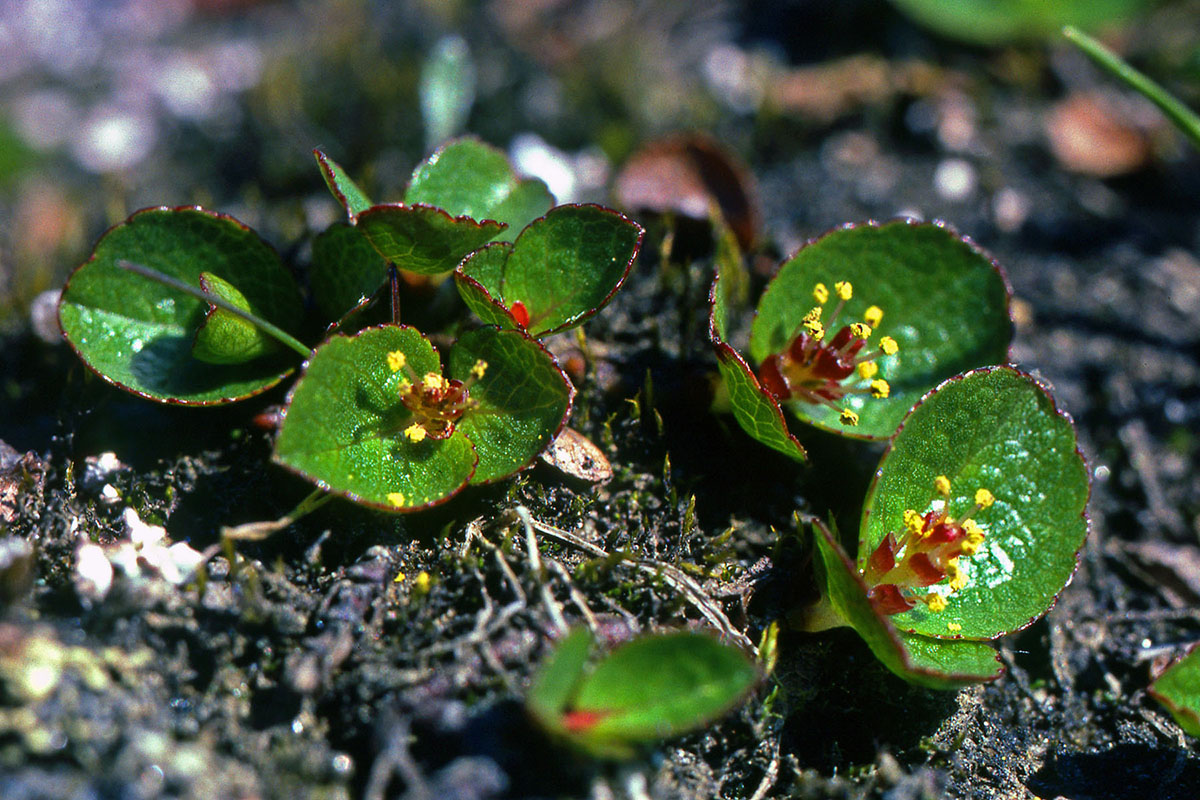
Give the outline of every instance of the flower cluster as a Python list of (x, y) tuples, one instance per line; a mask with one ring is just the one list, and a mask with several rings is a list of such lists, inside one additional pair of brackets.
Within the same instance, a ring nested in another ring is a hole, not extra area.
[(830, 337), (826, 335), (836, 324), (844, 305), (853, 295), (852, 284), (843, 281), (835, 283), (834, 289), (838, 302), (826, 323), (822, 321), (825, 304), (830, 300), (830, 292), (822, 282), (815, 285), (812, 295), (818, 304), (806, 314), (786, 349), (767, 358), (759, 368), (759, 381), (779, 401), (794, 400), (828, 406), (837, 410), (842, 424), (856, 425), (859, 417), (853, 410), (841, 405), (842, 398), (852, 394), (865, 394), (877, 398), (887, 398), (891, 387), (878, 373), (877, 359), (885, 355), (894, 355), (898, 349), (896, 341), (888, 336), (881, 337), (876, 348), (868, 350), (865, 346), (884, 315), (882, 309), (873, 305), (865, 310), (863, 321), (846, 323)]
[(434, 371), (418, 376), (408, 363), (404, 352), (397, 350), (387, 354), (388, 367), (393, 372), (404, 370), (406, 377), (400, 380), (398, 388), (401, 401), (411, 415), (402, 433), (412, 442), (420, 442), (428, 438), (438, 440), (447, 438), (453, 434), (456, 424), (466, 411), (476, 404), (469, 398), (469, 389), (474, 382), (484, 376), (488, 365), (483, 359), (475, 362), (467, 382), (447, 378)]
[[(975, 506), (959, 520), (947, 515), (944, 500), (923, 515), (912, 509), (904, 512), (904, 530), (900, 535), (890, 531), (869, 557), (863, 577), (869, 588), (869, 599), (879, 612), (889, 615), (909, 610), (920, 600), (933, 612), (939, 612), (947, 608), (946, 596), (940, 592), (906, 593), (906, 590), (920, 590), (946, 580), (951, 594), (965, 587), (967, 578), (959, 563), (959, 558), (975, 555), (986, 536), (973, 516), (981, 510), (991, 506), (995, 499), (989, 490), (980, 487), (974, 495)], [(935, 479), (935, 489), (944, 498), (950, 495), (950, 481), (945, 475)]]

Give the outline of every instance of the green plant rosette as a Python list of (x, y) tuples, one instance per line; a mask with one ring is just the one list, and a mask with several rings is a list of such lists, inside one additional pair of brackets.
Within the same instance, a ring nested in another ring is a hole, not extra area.
[[(274, 460), (327, 490), (367, 506), (394, 512), (414, 511), (444, 502), (468, 484), (498, 480), (525, 468), (558, 433), (569, 413), (574, 391), (551, 356), (536, 342), (519, 332), (485, 328), (465, 334), (451, 349), (445, 371), (436, 350), (420, 332), (409, 326), (388, 325), (364, 330), (351, 337), (337, 333), (316, 349), (288, 401), (286, 415), (275, 446)], [(389, 368), (388, 353), (403, 352), (414, 375), (436, 373), (467, 382), (477, 359), (487, 361), (486, 373), (468, 389), (473, 403), (448, 438), (412, 441), (402, 433), (412, 419), (399, 397), (399, 386), (409, 373)]]
[[(956, 520), (975, 507), (974, 492), (983, 487), (995, 496), (994, 504), (973, 515), (986, 535), (978, 553), (958, 560), (968, 580), (962, 590), (946, 595), (947, 609), (933, 614), (920, 602), (911, 610), (893, 616), (890, 621), (901, 631), (931, 637), (989, 640), (1025, 627), (1047, 612), (1072, 577), (1088, 531), (1086, 511), (1090, 487), (1086, 465), (1079, 451), (1072, 422), (1037, 379), (1006, 365), (975, 370), (948, 380), (928, 394), (911, 411), (882, 458), (864, 505), (858, 555), (859, 569), (889, 531), (901, 532), (906, 508), (923, 514), (941, 501)], [(951, 494), (943, 500), (933, 486), (940, 474), (950, 479)]]
[[(160, 207), (141, 210), (103, 234), (89, 260), (71, 273), (59, 303), (59, 320), (66, 339), (86, 365), (110, 383), (149, 399), (172, 404), (209, 405), (231, 402), (265, 391), (291, 372), (292, 356), (264, 343), (259, 333), (225, 311), (211, 316), (206, 302), (118, 267), (121, 260), (149, 267), (200, 289), (202, 273), (209, 273), (236, 304), (261, 316), (285, 330), (297, 328), (303, 312), (297, 285), (275, 251), (248, 227), (233, 218), (196, 207), (176, 208)], [(198, 342), (206, 361), (196, 357), (197, 333), (204, 327)]]
[[(882, 224), (870, 223), (844, 226), (806, 244), (781, 266), (760, 300), (752, 326), (748, 354), (755, 364), (787, 348), (807, 312), (814, 307), (813, 286), (821, 282), (832, 291), (838, 281), (850, 281), (855, 290), (832, 325), (829, 315), (837, 304), (836, 297), (827, 302), (825, 321), (830, 337), (844, 324), (862, 320), (868, 306), (882, 307), (883, 316), (864, 349), (875, 349), (883, 336), (890, 336), (899, 344), (899, 353), (878, 359), (879, 375), (891, 385), (887, 398), (875, 398), (866, 393), (850, 394), (831, 407), (791, 399), (783, 404), (800, 420), (839, 435), (863, 439), (889, 439), (913, 403), (942, 380), (972, 368), (1006, 361), (1012, 334), (1007, 281), (996, 263), (967, 239), (943, 224), (902, 220)], [(859, 415), (856, 426), (842, 423), (839, 408), (847, 408)]]
[[(644, 232), (641, 226), (613, 210), (594, 205), (565, 205), (556, 207), (524, 229), (513, 244), (496, 243), (468, 255), (455, 272), (456, 286), (467, 305), (484, 321), (506, 327), (520, 327), (540, 338), (581, 324), (609, 302), (624, 281), (640, 249)], [(511, 308), (519, 302), (528, 323), (518, 320)]]
[(530, 713), (545, 729), (594, 756), (608, 758), (629, 758), (643, 745), (697, 729), (728, 713), (745, 699), (759, 681), (759, 670), (743, 653), (703, 633), (683, 632), (642, 636), (615, 648), (589, 669), (587, 665), (593, 637), (585, 627), (568, 634), (536, 675), (526, 703)]

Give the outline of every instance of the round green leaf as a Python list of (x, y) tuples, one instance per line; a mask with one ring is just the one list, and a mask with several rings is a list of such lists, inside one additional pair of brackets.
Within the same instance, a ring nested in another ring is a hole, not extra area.
[(1194, 646), (1189, 652), (1160, 675), (1149, 687), (1149, 693), (1170, 711), (1178, 725), (1191, 736), (1200, 737), (1200, 647)]
[[(476, 139), (468, 137), (448, 142), (415, 169), (404, 198), (407, 205), (421, 204), (444, 209), (450, 216), (464, 216), (479, 220), (494, 220), (509, 226), (507, 236), (516, 236), (527, 224), (546, 213), (555, 200), (542, 181), (535, 179), (519, 179), (503, 152)], [(498, 236), (501, 229), (492, 229), (491, 236)]]
[[(192, 351), (194, 357), (202, 361), (215, 364), (239, 364), (255, 360), (278, 350), (280, 345), (277, 340), (264, 333), (261, 328), (247, 320), (211, 303), (196, 335)], [(202, 272), (199, 279), (201, 289), (224, 300), (242, 310), (259, 314), (236, 287), (212, 273)]]
[(116, 265), (123, 260), (141, 264), (198, 287), (201, 273), (206, 271), (237, 287), (248, 305), (269, 321), (286, 330), (296, 328), (303, 312), (297, 286), (275, 251), (247, 227), (233, 218), (197, 208), (163, 208), (141, 210), (110, 230), (98, 241), (90, 260), (75, 270), (65, 286), (59, 308), (59, 319), (66, 338), (85, 363), (107, 381), (147, 398), (170, 403), (206, 405), (228, 402), (262, 392), (291, 372), (286, 355), (233, 365), (205, 363), (191, 354), (196, 333), (208, 305), (199, 299), (127, 271)]
[(993, 505), (974, 514), (986, 537), (978, 553), (958, 560), (968, 579), (965, 588), (947, 596), (947, 609), (931, 614), (923, 604), (892, 618), (898, 628), (930, 636), (989, 640), (1024, 627), (1046, 612), (1072, 577), (1088, 528), (1085, 509), (1089, 493), (1088, 476), (1070, 418), (1058, 410), (1048, 391), (1030, 376), (1010, 367), (991, 367), (947, 380), (913, 408), (883, 457), (864, 506), (859, 549), (859, 567), (889, 531), (902, 531), (904, 510), (913, 509), (923, 514), (941, 499), (933, 487), (936, 476), (948, 476), (952, 490), (945, 502), (952, 517), (959, 519), (974, 507), (974, 492), (984, 487), (996, 497)]
[(803, 446), (789, 431), (780, 406), (773, 396), (762, 388), (756, 376), (739, 354), (725, 342), (728, 306), (725, 287), (729, 278), (724, 269), (718, 266), (718, 274), (710, 291), (710, 338), (716, 350), (719, 370), (726, 390), (729, 396), (730, 408), (740, 426), (754, 439), (802, 463), (807, 460), (807, 454)]
[(814, 307), (813, 288), (819, 281), (832, 290), (836, 282), (849, 281), (854, 287), (853, 296), (833, 323), (829, 317), (837, 303), (836, 297), (828, 302), (824, 321), (830, 337), (844, 324), (862, 320), (865, 310), (874, 304), (885, 313), (866, 346), (873, 351), (882, 336), (892, 336), (899, 344), (898, 354), (879, 358), (880, 376), (890, 382), (890, 396), (878, 400), (867, 394), (849, 395), (839, 403), (860, 415), (857, 426), (843, 425), (835, 408), (795, 401), (786, 404), (800, 419), (840, 435), (868, 439), (889, 438), (914, 402), (940, 381), (971, 368), (1005, 362), (1012, 333), (1007, 282), (996, 264), (973, 244), (943, 225), (898, 221), (879, 225), (871, 223), (838, 229), (806, 245), (782, 265), (761, 298), (751, 334), (749, 354), (756, 364), (786, 348), (809, 310)]
[(1145, 6), (1145, 0), (953, 0), (891, 0), (895, 4), (921, 24), (943, 35), (978, 44), (1000, 44), (1008, 41), (1043, 38), (1056, 35), (1066, 24), (1089, 28), (1131, 17)]
[[(529, 320), (527, 329), (532, 335), (540, 337), (580, 324), (606, 304), (624, 281), (640, 248), (643, 232), (642, 227), (613, 210), (594, 205), (566, 205), (556, 207), (522, 231), (511, 250), (492, 248), (472, 254), (459, 266), (458, 274), (471, 279), (497, 303), (508, 310), (516, 301), (524, 304)], [(506, 252), (507, 257), (500, 261), (501, 254)]]
[(816, 521), (814, 528), (819, 560), (819, 577), (824, 585), (824, 593), (835, 613), (858, 632), (878, 659), (895, 674), (913, 683), (937, 689), (956, 689), (965, 685), (993, 680), (1004, 672), (994, 649), (985, 643), (970, 641), (949, 641), (898, 631), (891, 621), (877, 612), (868, 599), (866, 586), (844, 551), (824, 524)]
[(495, 481), (509, 476), (530, 464), (553, 440), (569, 416), (574, 389), (553, 358), (540, 344), (522, 332), (488, 327), (464, 334), (450, 351), (447, 376), (469, 383), (472, 379), (472, 370), (480, 360), (486, 364), (484, 376), (469, 386), (469, 397), (477, 406), (466, 413), (457, 428), (470, 439), (478, 455), (478, 464), (471, 482), (476, 484)]
[(331, 192), (346, 211), (351, 222), (359, 213), (374, 205), (368, 197), (346, 173), (342, 167), (331, 159), (319, 149), (314, 149), (313, 153), (327, 185)]
[(582, 679), (567, 712), (569, 733), (594, 754), (618, 757), (629, 756), (634, 745), (649, 742), (695, 730), (720, 717), (741, 703), (759, 681), (758, 669), (742, 652), (703, 633), (680, 632), (668, 634), (643, 636), (623, 644), (606, 656)]
[(352, 337), (336, 334), (316, 349), (292, 393), (274, 450), (274, 460), (326, 489), (364, 505), (391, 511), (410, 511), (444, 502), (462, 488), (474, 474), (476, 455), (461, 425), (447, 439), (412, 442), (402, 433), (411, 416), (400, 401), (398, 386), (408, 373), (389, 369), (388, 353), (403, 352), (414, 374), (441, 373), (438, 355), (430, 343), (413, 327), (392, 325), (367, 329)]
[(356, 227), (343, 223), (335, 223), (315, 238), (313, 244), (310, 284), (314, 301), (328, 320), (338, 320), (376, 292), (389, 275), (387, 263)]
[(383, 258), (400, 268), (422, 274), (439, 274), (455, 268), (467, 254), (485, 244), (505, 228), (503, 224), (489, 220), (479, 222), (468, 216), (452, 216), (440, 208), (426, 205), (389, 204), (372, 206), (357, 215), (357, 226), (370, 243)]

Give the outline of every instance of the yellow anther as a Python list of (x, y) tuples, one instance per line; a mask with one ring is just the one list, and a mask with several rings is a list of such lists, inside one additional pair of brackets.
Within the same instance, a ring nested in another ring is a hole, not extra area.
[(427, 390), (445, 390), (448, 386), (448, 381), (441, 375), (432, 371), (426, 373), (422, 378), (422, 383)]
[(965, 534), (967, 541), (977, 544), (981, 543), (985, 537), (983, 532), (976, 521), (969, 518), (960, 523)]
[(931, 592), (924, 597), (926, 603), (929, 610), (934, 613), (939, 613), (945, 610), (947, 606), (947, 602), (945, 598), (939, 594)]
[(851, 282), (844, 281), (835, 283), (834, 288), (835, 291), (840, 300), (847, 301), (851, 299), (853, 290)]
[(882, 351), (885, 355), (895, 355), (898, 351), (898, 344), (891, 336), (885, 336), (880, 339), (879, 345)]
[(821, 323), (817, 320), (808, 320), (803, 323), (803, 326), (810, 336), (818, 340), (824, 337), (824, 329)]
[(870, 337), (872, 330), (870, 326), (864, 323), (851, 323), (850, 328), (851, 332), (854, 336), (862, 339), (866, 339)]
[(958, 623), (954, 622), (947, 622), (947, 629), (952, 632), (958, 632), (962, 630), (962, 625)]
[(422, 571), (415, 576), (413, 583), (413, 589), (419, 593), (424, 594), (428, 592), (432, 583), (432, 578), (427, 572)]
[(401, 395), (406, 395), (412, 390), (412, 386), (411, 382), (402, 378), (397, 387), (398, 393)]
[(959, 566), (957, 557), (947, 561), (947, 575), (950, 580), (949, 585), (952, 591), (956, 592), (965, 587), (967, 580), (965, 572)]
[(975, 541), (968, 539), (961, 542), (960, 549), (961, 554), (969, 557), (974, 555), (978, 552), (982, 539)]
[(878, 365), (872, 361), (858, 363), (857, 370), (860, 377), (864, 379), (871, 379), (878, 373)]
[(404, 430), (404, 435), (411, 441), (415, 443), (423, 441), (426, 437), (428, 433), (425, 428), (418, 423), (414, 422)]
[(989, 507), (993, 504), (995, 499), (992, 493), (985, 488), (981, 488), (976, 491), (974, 498), (976, 504), (981, 508), (985, 509)]
[(488, 362), (482, 359), (477, 359), (471, 369), (471, 374), (477, 379), (482, 379), (484, 376), (488, 367)]
[(890, 393), (890, 386), (886, 380), (882, 379), (873, 379), (870, 384), (871, 392), (873, 397), (882, 399), (888, 397)]
[(829, 300), (829, 292), (826, 286), (822, 283), (817, 283), (813, 290), (813, 298), (819, 303), (823, 305)]
[(819, 321), (822, 315), (823, 310), (819, 305), (810, 309), (803, 318), (803, 322), (815, 321)]
[(864, 313), (864, 321), (873, 328), (878, 326), (883, 316), (883, 310), (877, 306), (873, 305), (868, 307)]
[(944, 497), (948, 497), (951, 490), (951, 484), (949, 478), (944, 475), (940, 475), (935, 478), (934, 485), (935, 491)]
[(405, 497), (403, 493), (399, 492), (392, 492), (387, 494), (387, 501), (393, 506), (397, 508), (403, 507), (405, 504)]
[(858, 424), (859, 420), (859, 415), (850, 409), (842, 409), (839, 416), (840, 421), (844, 424), (850, 426), (854, 426)]
[(924, 527), (924, 521), (921, 515), (915, 509), (906, 509), (903, 515), (903, 519), (906, 529), (913, 534), (922, 534)]
[(405, 367), (407, 363), (407, 359), (405, 355), (402, 351), (397, 350), (387, 353), (387, 363), (389, 368), (392, 372), (396, 372)]

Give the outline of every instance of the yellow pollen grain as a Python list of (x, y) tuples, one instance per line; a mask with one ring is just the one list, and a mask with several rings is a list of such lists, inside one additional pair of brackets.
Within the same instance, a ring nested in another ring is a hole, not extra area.
[(403, 493), (399, 492), (392, 492), (387, 494), (387, 501), (394, 507), (399, 508), (405, 506), (405, 497)]
[(404, 430), (404, 435), (411, 441), (415, 443), (423, 441), (426, 437), (428, 433), (425, 428), (418, 423), (414, 422)]
[(817, 283), (813, 290), (813, 298), (819, 303), (823, 305), (829, 300), (829, 292), (826, 286), (822, 283)]
[(952, 591), (957, 592), (963, 589), (967, 582), (967, 578), (965, 572), (959, 572), (955, 577), (951, 579), (949, 585)]
[(924, 521), (921, 515), (915, 509), (906, 509), (903, 515), (904, 525), (908, 531), (915, 534), (919, 534), (923, 531), (924, 525)]
[(402, 572), (398, 572), (392, 581), (395, 583), (402, 583), (406, 579), (406, 575)]
[(842, 423), (849, 426), (854, 426), (858, 424), (860, 416), (850, 409), (842, 409), (839, 418)]
[(948, 497), (950, 495), (951, 485), (949, 478), (944, 475), (940, 475), (935, 478), (934, 485), (935, 491), (944, 497)]
[(976, 504), (982, 508), (986, 509), (993, 504), (995, 499), (992, 493), (985, 488), (981, 488), (976, 491), (974, 498)]
[(405, 367), (407, 363), (407, 359), (405, 355), (402, 351), (397, 350), (387, 353), (387, 363), (389, 368), (392, 372), (396, 372)]
[(414, 579), (413, 584), (413, 589), (422, 594), (427, 593), (431, 587), (432, 579), (430, 575), (425, 571), (421, 571)]
[(836, 282), (834, 286), (834, 289), (839, 299), (843, 301), (851, 300), (853, 291), (852, 284), (846, 281)]
[(849, 326), (852, 334), (857, 337), (862, 339), (866, 339), (870, 337), (872, 330), (870, 326), (864, 323), (855, 322)]
[(890, 386), (886, 380), (882, 379), (876, 379), (871, 381), (870, 385), (872, 396), (876, 398), (887, 398), (890, 393)]
[(803, 318), (803, 322), (815, 321), (819, 321), (822, 315), (823, 310), (819, 305), (810, 309)]
[(864, 321), (873, 328), (878, 326), (883, 316), (883, 311), (879, 306), (873, 305), (868, 307), (864, 313)]
[(478, 379), (482, 379), (486, 373), (488, 366), (488, 362), (482, 359), (478, 359), (471, 368), (471, 374)]
[(952, 632), (958, 632), (962, 630), (962, 625), (958, 623), (952, 622), (947, 622), (947, 629)]
[(427, 372), (422, 378), (422, 382), (425, 388), (429, 390), (443, 390), (447, 388), (448, 384), (447, 380), (441, 375), (435, 372)]
[(935, 593), (930, 593), (924, 598), (929, 610), (934, 613), (939, 613), (945, 610), (947, 606), (947, 602), (945, 598), (939, 594)]
[(885, 336), (880, 339), (879, 345), (882, 351), (885, 355), (895, 355), (898, 351), (898, 344), (891, 336)]
[(864, 379), (871, 379), (878, 373), (878, 365), (873, 361), (858, 363), (857, 370), (860, 377)]

